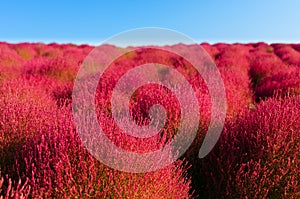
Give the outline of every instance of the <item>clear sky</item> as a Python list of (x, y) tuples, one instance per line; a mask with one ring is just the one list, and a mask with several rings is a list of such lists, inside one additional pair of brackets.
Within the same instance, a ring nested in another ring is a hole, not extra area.
[(274, 0), (254, 0), (250, 1), (236, 0), (222, 0), (218, 1), (214, 0), (181, 0), (153, 0), (149, 1), (141, 0), (102, 0), (95, 1), (47, 0), (32, 1), (20, 0), (9, 0), (0, 2), (0, 41), (17, 42), (27, 41), (30, 42), (35, 42), (82, 43), (96, 44), (120, 32), (135, 28), (148, 27), (159, 27), (173, 29), (183, 33), (189, 36), (200, 43), (206, 41), (211, 43), (222, 42), (248, 42), (255, 41), (276, 42), (295, 42), (300, 43), (300, 0), (288, 0), (284, 1)]

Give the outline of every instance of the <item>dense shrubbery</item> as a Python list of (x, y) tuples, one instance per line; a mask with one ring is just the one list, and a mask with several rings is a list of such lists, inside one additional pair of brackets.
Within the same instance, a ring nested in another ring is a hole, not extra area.
[(285, 44), (274, 44), (271, 46), (273, 46), (275, 54), (280, 58), (286, 63), (288, 64), (300, 66), (300, 52), (299, 52), (295, 49), (298, 49), (296, 45), (293, 49), (293, 46)]
[[(120, 70), (109, 70), (106, 83), (113, 87), (115, 80), (108, 75), (118, 76), (135, 65), (143, 64), (142, 56), (147, 56), (150, 60), (158, 56), (164, 64), (171, 65), (186, 75), (187, 79), (193, 86), (201, 108), (200, 126), (197, 138), (182, 159), (161, 170), (143, 174), (133, 174), (114, 170), (102, 164), (89, 154), (82, 144), (73, 124), (71, 108), (73, 83), (80, 65), (93, 47), (85, 45), (31, 44), (27, 43), (15, 44), (0, 43), (0, 198), (186, 198), (190, 197), (209, 198), (300, 198), (300, 150), (300, 67), (300, 48), (298, 44), (291, 45), (258, 43), (254, 44), (201, 44), (216, 63), (224, 81), (227, 98), (227, 116), (224, 130), (218, 143), (210, 154), (203, 159), (196, 158), (209, 121), (211, 104), (209, 94), (203, 79), (192, 70), (184, 60), (176, 61), (175, 57), (161, 54), (157, 55), (143, 52), (128, 55)], [(105, 126), (111, 139), (116, 143), (129, 150), (149, 151), (166, 143), (166, 139), (171, 138), (177, 127), (178, 104), (172, 93), (162, 88), (153, 86), (140, 89), (131, 101), (130, 107), (136, 121), (144, 125), (149, 119), (149, 109), (152, 104), (161, 103), (169, 112), (165, 131), (144, 142), (126, 137), (112, 125)], [(105, 84), (106, 88), (99, 87), (99, 103), (106, 102), (111, 88)], [(169, 48), (179, 48), (187, 53), (193, 53), (195, 46), (178, 45)], [(108, 53), (118, 49), (112, 46), (106, 46)], [(109, 117), (99, 118), (110, 122)], [(105, 109), (108, 116), (112, 112)]]
[(299, 149), (300, 143), (300, 125), (299, 121), (300, 101), (300, 97), (293, 97), (291, 98), (272, 98), (258, 104), (256, 110), (246, 110), (235, 119), (226, 123), (223, 134), (214, 150), (203, 160), (198, 160), (198, 166), (194, 171), (198, 177), (200, 186), (202, 186), (201, 195), (206, 196), (203, 198), (298, 198), (300, 193), (299, 184), (300, 175), (299, 171), (300, 167)]

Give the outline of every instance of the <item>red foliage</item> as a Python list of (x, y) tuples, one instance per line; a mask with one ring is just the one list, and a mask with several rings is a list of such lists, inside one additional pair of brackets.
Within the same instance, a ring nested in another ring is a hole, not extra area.
[(298, 198), (300, 191), (300, 161), (299, 157), (300, 129), (300, 97), (279, 99), (273, 98), (261, 103), (257, 105), (256, 110), (248, 110), (239, 116), (233, 121), (227, 123), (223, 133), (217, 145), (214, 149), (207, 157), (202, 160), (198, 160), (198, 165), (194, 169), (194, 174), (198, 180), (198, 186), (202, 188), (199, 194), (207, 198)]
[[(143, 174), (134, 174), (117, 171), (109, 168), (93, 158), (81, 143), (73, 124), (70, 104), (73, 84), (74, 79), (80, 63), (91, 48), (83, 46), (77, 49), (62, 47), (66, 51), (55, 50), (59, 47), (53, 43), (50, 47), (38, 44), (39, 49), (47, 51), (54, 48), (54, 52), (64, 53), (64, 57), (57, 56), (53, 57), (38, 57), (27, 61), (22, 68), (22, 73), (15, 79), (4, 78), (0, 84), (0, 166), (1, 173), (0, 180), (0, 197), (13, 198), (82, 198), (90, 197), (97, 198), (179, 198), (188, 198), (190, 194), (190, 180), (186, 173), (187, 166), (183, 161), (179, 161), (163, 169), (154, 172)], [(144, 148), (150, 147), (145, 144)]]
[(275, 47), (274, 48), (274, 51), (276, 55), (286, 63), (292, 65), (298, 65), (296, 66), (300, 67), (300, 52), (299, 52), (296, 50), (290, 45), (284, 44), (275, 44), (271, 46)]
[[(139, 174), (126, 173), (109, 168), (93, 158), (85, 148), (76, 132), (73, 122), (71, 107), (73, 83), (80, 65), (94, 47), (86, 45), (77, 46), (72, 44), (8, 44), (0, 41), (0, 198), (169, 198), (186, 198), (196, 196), (207, 198), (296, 198), (300, 196), (299, 168), (300, 118), (300, 44), (277, 44), (269, 45), (265, 43), (239, 44), (226, 44), (220, 43), (213, 45), (206, 43), (200, 44), (216, 63), (224, 82), (227, 99), (227, 118), (222, 136), (212, 152), (202, 160), (197, 158), (199, 148), (210, 120), (211, 112), (210, 95), (203, 79), (186, 60), (165, 53), (135, 52), (122, 57), (106, 71), (105, 76), (99, 83), (96, 104), (100, 121), (108, 122), (105, 128), (109, 138), (117, 145), (129, 150), (141, 152), (150, 151), (160, 148), (174, 137), (180, 116), (179, 105), (175, 95), (163, 86), (150, 85), (139, 88), (130, 100), (130, 111), (137, 124), (144, 125), (149, 123), (149, 110), (152, 105), (159, 103), (166, 109), (167, 117), (164, 131), (143, 142), (136, 138), (131, 137), (118, 130), (110, 117), (111, 109), (97, 105), (108, 105), (111, 93), (117, 81), (116, 77), (120, 77), (131, 68), (145, 63), (143, 59), (170, 66), (180, 72), (192, 86), (200, 106), (200, 124), (197, 138), (183, 158), (163, 169), (151, 173)], [(181, 44), (168, 47), (179, 49), (192, 57), (198, 46)], [(105, 44), (106, 54), (113, 53), (122, 49)], [(254, 102), (255, 98), (262, 99)]]
[(28, 61), (22, 66), (23, 74), (29, 75), (42, 75), (47, 77), (51, 77), (55, 79), (59, 79), (61, 81), (72, 81), (76, 78), (76, 73), (79, 67), (79, 61), (74, 63), (74, 59), (67, 60), (62, 57), (58, 56), (59, 57), (52, 58), (48, 58), (42, 57), (33, 59)]
[(275, 75), (266, 78), (257, 84), (255, 91), (257, 97), (264, 97), (262, 98), (273, 96), (276, 94), (279, 94), (283, 96), (290, 95), (299, 95), (300, 93), (300, 69), (297, 67), (290, 67), (288, 70), (279, 72)]
[(22, 57), (18, 55), (16, 51), (13, 49), (12, 49), (10, 45), (5, 43), (1, 43), (0, 46), (0, 66), (1, 68), (8, 67), (6, 68), (13, 66), (20, 66), (24, 61)]
[(251, 48), (251, 47), (243, 45), (238, 44), (234, 44), (224, 48), (223, 49), (219, 51), (221, 52), (216, 56), (216, 63), (218, 67), (226, 67), (231, 66), (236, 67), (242, 69), (240, 70), (248, 71), (250, 63), (249, 64), (250, 55), (249, 51)]
[(29, 60), (32, 59), (37, 56), (37, 52), (32, 44), (28, 43), (21, 43), (19, 44), (15, 44), (13, 47), (13, 48), (18, 54), (19, 55), (25, 60)]
[(205, 50), (211, 57), (214, 61), (216, 57), (219, 53), (219, 51), (217, 47), (215, 46), (213, 46), (207, 43), (202, 43), (201, 45)]

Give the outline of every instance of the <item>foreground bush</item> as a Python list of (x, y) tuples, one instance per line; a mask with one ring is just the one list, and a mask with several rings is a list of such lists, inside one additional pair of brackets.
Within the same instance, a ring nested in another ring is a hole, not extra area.
[[(17, 81), (2, 82), (0, 108), (1, 113), (0, 124), (0, 170), (3, 177), (0, 177), (0, 195), (6, 198), (124, 198), (189, 198), (190, 182), (185, 170), (186, 165), (180, 161), (161, 170), (144, 174), (132, 174), (113, 170), (102, 164), (91, 156), (81, 143), (73, 125), (70, 106), (66, 104), (58, 105), (56, 99), (51, 97), (51, 86), (58, 85), (51, 81), (46, 83), (44, 79), (38, 76), (27, 79), (22, 77)], [(22, 85), (18, 84), (20, 80), (24, 81)]]
[(204, 159), (198, 161), (194, 171), (198, 178), (199, 193), (207, 198), (299, 198), (300, 190), (300, 153), (299, 149), (300, 145), (300, 98), (298, 97), (280, 99), (273, 98), (261, 103), (257, 106), (257, 110), (250, 110), (241, 115), (233, 122), (228, 122), (219, 142), (213, 151)]

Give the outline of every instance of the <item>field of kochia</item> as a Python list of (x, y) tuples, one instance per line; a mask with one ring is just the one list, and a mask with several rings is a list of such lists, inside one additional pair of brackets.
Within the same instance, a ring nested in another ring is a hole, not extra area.
[[(11, 44), (0, 41), (0, 198), (136, 198), (256, 198), (287, 199), (300, 198), (300, 44), (274, 44), (258, 43), (244, 44), (204, 43), (200, 44), (215, 63), (222, 77), (226, 92), (226, 119), (221, 136), (213, 150), (203, 159), (198, 158), (199, 150), (209, 124), (211, 112), (210, 96), (202, 78), (187, 67), (185, 62), (166, 56), (151, 54), (146, 56), (160, 57), (162, 62), (185, 72), (188, 81), (192, 83), (194, 90), (199, 101), (200, 111), (198, 134), (192, 145), (179, 160), (164, 168), (153, 172), (135, 174), (115, 170), (103, 164), (92, 156), (82, 143), (76, 131), (72, 113), (72, 90), (77, 73), (84, 60), (95, 47), (86, 45), (29, 43)], [(140, 125), (149, 124), (149, 107), (158, 103), (165, 107), (167, 114), (166, 124), (163, 131), (148, 139), (139, 139), (128, 136), (116, 128), (116, 124), (111, 119), (111, 111), (108, 95), (115, 83), (114, 77), (131, 67), (133, 62), (143, 63), (143, 51), (120, 59), (119, 70), (109, 70), (106, 79), (99, 85), (95, 99), (99, 122), (107, 124), (103, 127), (108, 137), (117, 145), (125, 149), (141, 153), (156, 150), (172, 140), (179, 123), (180, 108), (175, 96), (163, 87), (153, 85), (139, 89), (131, 100), (130, 109), (134, 120)], [(177, 44), (170, 48), (179, 48), (192, 56), (196, 45)], [(105, 45), (106, 53), (121, 50), (115, 46)]]

